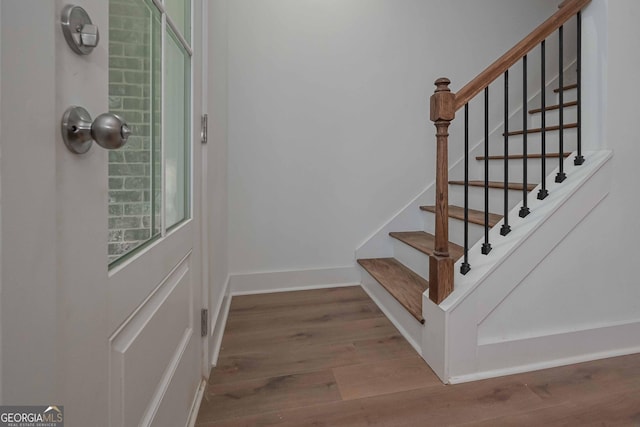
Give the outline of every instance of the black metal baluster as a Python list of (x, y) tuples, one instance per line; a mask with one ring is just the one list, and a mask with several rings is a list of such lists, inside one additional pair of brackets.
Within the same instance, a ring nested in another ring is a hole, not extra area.
[(509, 101), (508, 91), (509, 89), (509, 73), (507, 69), (504, 74), (504, 187), (503, 191), (504, 197), (504, 220), (500, 232), (501, 236), (506, 236), (511, 230), (508, 217), (509, 205), (508, 195), (509, 189), (508, 157), (509, 153), (508, 142), (509, 134), (508, 136), (509, 128), (508, 124), (509, 116), (509, 109), (508, 111)]
[(541, 188), (538, 193), (537, 198), (541, 200), (545, 199), (549, 194), (546, 188), (546, 91), (546, 49), (545, 47), (546, 41), (542, 41), (541, 46), (541, 112), (542, 110), (541, 120)]
[(564, 162), (564, 94), (563, 57), (563, 26), (560, 26), (559, 31), (559, 85), (560, 89), (559, 94), (559, 171), (555, 178), (555, 182), (560, 183), (566, 179), (566, 175), (563, 164)]
[(581, 105), (581, 70), (582, 60), (581, 56), (582, 36), (581, 12), (577, 12), (577, 82), (576, 80), (577, 87), (577, 154), (574, 160), (574, 165), (581, 165), (585, 162), (582, 152), (581, 138), (582, 134), (581, 129), (581, 114), (582, 110)]
[(469, 191), (469, 107), (467, 102), (464, 108), (464, 125), (465, 129), (464, 138), (464, 151), (465, 149), (464, 166), (465, 171), (464, 174), (464, 260), (460, 267), (460, 272), (464, 275), (468, 273), (471, 269), (468, 260), (469, 237), (468, 232), (469, 217), (468, 219), (469, 210), (468, 201)]
[(528, 178), (527, 174), (528, 158), (527, 136), (528, 114), (527, 107), (528, 103), (527, 72), (527, 54), (523, 58), (523, 105), (522, 109), (523, 113), (523, 205), (519, 212), (519, 216), (523, 218), (527, 216), (530, 212), (527, 199), (528, 197)]
[(485, 180), (484, 185), (484, 215), (485, 237), (484, 243), (482, 244), (481, 253), (486, 255), (492, 250), (491, 245), (489, 242), (489, 122), (489, 89), (487, 86), (484, 91), (485, 98), (484, 135), (484, 176)]

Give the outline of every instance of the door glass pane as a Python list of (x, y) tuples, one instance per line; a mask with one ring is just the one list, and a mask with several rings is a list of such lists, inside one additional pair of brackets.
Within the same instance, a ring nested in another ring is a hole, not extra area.
[(164, 125), (165, 137), (164, 143), (165, 157), (165, 213), (166, 227), (169, 228), (174, 225), (189, 217), (190, 193), (189, 189), (190, 133), (190, 57), (171, 30), (167, 27), (165, 70), (165, 121)]
[(109, 104), (110, 111), (123, 117), (132, 128), (132, 134), (123, 149), (109, 151), (109, 240), (108, 251), (109, 263), (113, 263), (161, 233), (160, 214), (161, 202), (160, 173), (161, 61), (161, 20), (158, 10), (145, 0), (109, 0)]
[(176, 26), (181, 35), (188, 41), (190, 41), (190, 31), (191, 33), (190, 24), (191, 19), (190, 12), (190, 0), (165, 0), (165, 6), (167, 13), (171, 20)]

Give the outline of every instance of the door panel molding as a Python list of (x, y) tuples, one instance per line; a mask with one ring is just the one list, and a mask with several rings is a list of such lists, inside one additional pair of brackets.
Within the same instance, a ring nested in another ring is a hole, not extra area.
[(109, 412), (115, 417), (116, 425), (138, 425), (141, 419), (151, 419), (171, 381), (194, 332), (193, 282), (191, 276), (191, 255), (189, 254), (179, 264), (110, 339), (110, 377), (111, 407)]
[(136, 310), (155, 290), (186, 258), (185, 254), (190, 255), (193, 245), (192, 239), (194, 223), (191, 219), (172, 230), (164, 239), (154, 242), (147, 248), (134, 255), (130, 259), (110, 271), (109, 283), (111, 298), (109, 310), (109, 330), (111, 334), (120, 327), (124, 319)]

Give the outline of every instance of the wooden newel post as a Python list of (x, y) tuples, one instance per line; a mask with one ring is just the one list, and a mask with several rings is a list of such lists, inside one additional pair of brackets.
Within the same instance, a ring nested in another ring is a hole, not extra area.
[(449, 90), (450, 79), (441, 78), (435, 81), (436, 89), (430, 100), (430, 118), (436, 125), (436, 179), (435, 222), (435, 241), (434, 254), (430, 257), (429, 274), (429, 297), (434, 303), (439, 304), (453, 291), (453, 259), (449, 256), (448, 242), (448, 159), (448, 130), (450, 123), (455, 118), (455, 94)]

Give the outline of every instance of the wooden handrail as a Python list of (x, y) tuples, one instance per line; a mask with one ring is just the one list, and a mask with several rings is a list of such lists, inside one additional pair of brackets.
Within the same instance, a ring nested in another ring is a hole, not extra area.
[(483, 90), (526, 55), (552, 34), (587, 5), (592, 0), (565, 0), (558, 11), (502, 56), (456, 93), (454, 105), (454, 110), (457, 111)]

